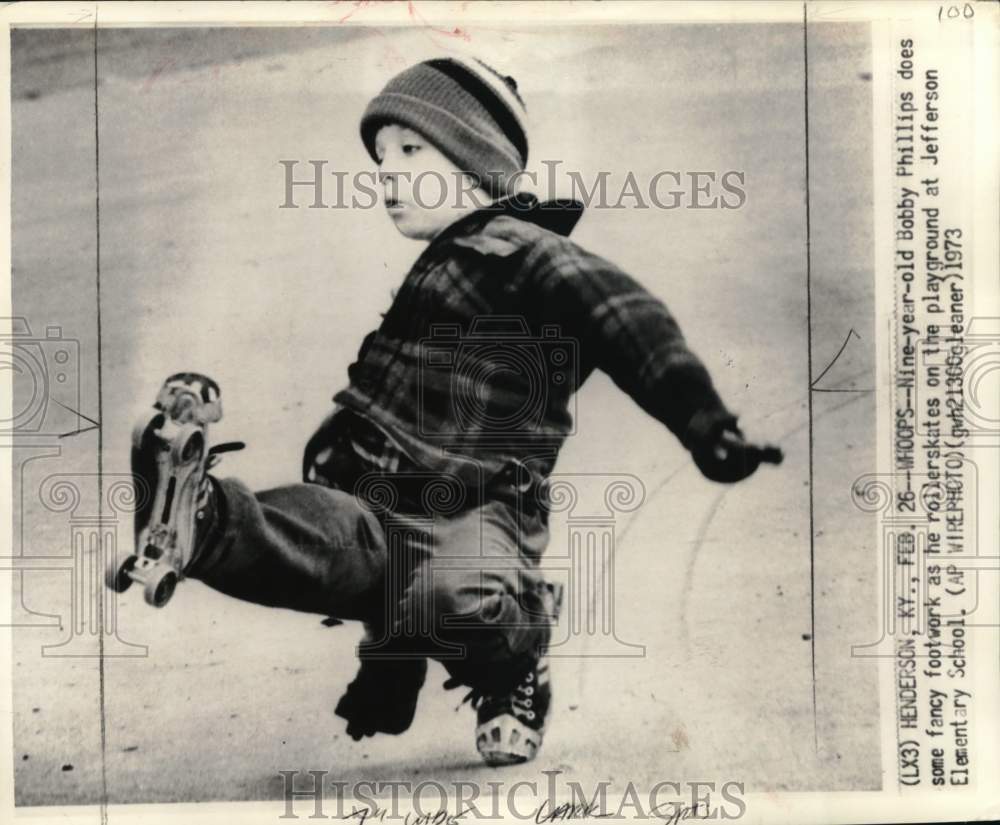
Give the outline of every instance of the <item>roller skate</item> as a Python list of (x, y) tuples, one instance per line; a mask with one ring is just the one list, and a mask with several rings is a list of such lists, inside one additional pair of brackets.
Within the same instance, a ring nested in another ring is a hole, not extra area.
[[(521, 676), (513, 688), (497, 695), (481, 694), (472, 698), (477, 714), (477, 725), (475, 733), (477, 750), (486, 764), (495, 767), (522, 763), (532, 760), (541, 748), (552, 697), (548, 657), (544, 651), (535, 665)], [(553, 622), (557, 621), (562, 599), (562, 585), (549, 584), (546, 596), (546, 606)]]
[(135, 424), (132, 437), (132, 470), (138, 507), (135, 514), (135, 552), (120, 563), (112, 557), (106, 571), (106, 586), (120, 594), (136, 582), (143, 584), (145, 601), (154, 607), (162, 607), (169, 601), (190, 563), (195, 549), (198, 521), (204, 518), (212, 495), (207, 470), (217, 463), (219, 453), (243, 448), (242, 442), (225, 443), (207, 450), (208, 425), (218, 422), (222, 416), (220, 390), (216, 381), (196, 373), (179, 373), (169, 377), (160, 389), (152, 410)]

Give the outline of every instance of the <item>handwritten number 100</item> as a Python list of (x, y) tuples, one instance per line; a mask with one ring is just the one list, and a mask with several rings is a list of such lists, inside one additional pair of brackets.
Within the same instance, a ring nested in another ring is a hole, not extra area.
[(939, 22), (945, 16), (949, 19), (956, 19), (960, 17), (967, 19), (972, 19), (976, 13), (971, 3), (965, 3), (961, 8), (956, 5), (951, 5), (947, 7), (943, 6), (939, 6), (938, 17)]

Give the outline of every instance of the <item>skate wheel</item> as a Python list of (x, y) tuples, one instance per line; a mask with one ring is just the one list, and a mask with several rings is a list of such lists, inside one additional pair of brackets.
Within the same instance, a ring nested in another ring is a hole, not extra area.
[(160, 411), (155, 409), (151, 409), (147, 416), (139, 419), (133, 428), (132, 435), (132, 441), (133, 449), (137, 451), (141, 451), (147, 442), (148, 436), (155, 430), (163, 426), (165, 419), (164, 414)]
[(184, 424), (172, 442), (173, 460), (176, 465), (187, 464), (200, 458), (204, 452), (205, 438), (202, 428), (195, 424)]
[(135, 555), (131, 554), (119, 565), (115, 559), (111, 559), (106, 567), (105, 576), (105, 582), (107, 587), (117, 593), (124, 593), (131, 585), (134, 581), (129, 574), (134, 569), (137, 559)]
[(173, 569), (157, 567), (150, 571), (150, 575), (146, 578), (144, 590), (144, 597), (147, 604), (159, 608), (164, 606), (172, 596), (179, 578)]

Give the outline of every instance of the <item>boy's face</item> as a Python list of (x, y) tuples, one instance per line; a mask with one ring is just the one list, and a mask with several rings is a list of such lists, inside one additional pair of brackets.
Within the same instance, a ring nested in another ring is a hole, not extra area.
[(387, 124), (377, 132), (375, 141), (384, 201), (388, 212), (399, 231), (410, 239), (429, 240), (460, 217), (489, 202), (483, 191), (476, 191), (475, 181), (460, 170), (432, 144), (418, 132), (398, 124)]

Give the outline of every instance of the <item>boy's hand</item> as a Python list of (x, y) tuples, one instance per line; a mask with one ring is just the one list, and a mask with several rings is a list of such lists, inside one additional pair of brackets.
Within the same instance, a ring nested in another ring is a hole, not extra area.
[(739, 429), (732, 425), (720, 430), (715, 436), (704, 444), (692, 450), (694, 461), (706, 478), (720, 483), (734, 483), (742, 480), (753, 474), (762, 462), (779, 465), (783, 459), (783, 452), (779, 447), (768, 445), (758, 445), (747, 442)]

